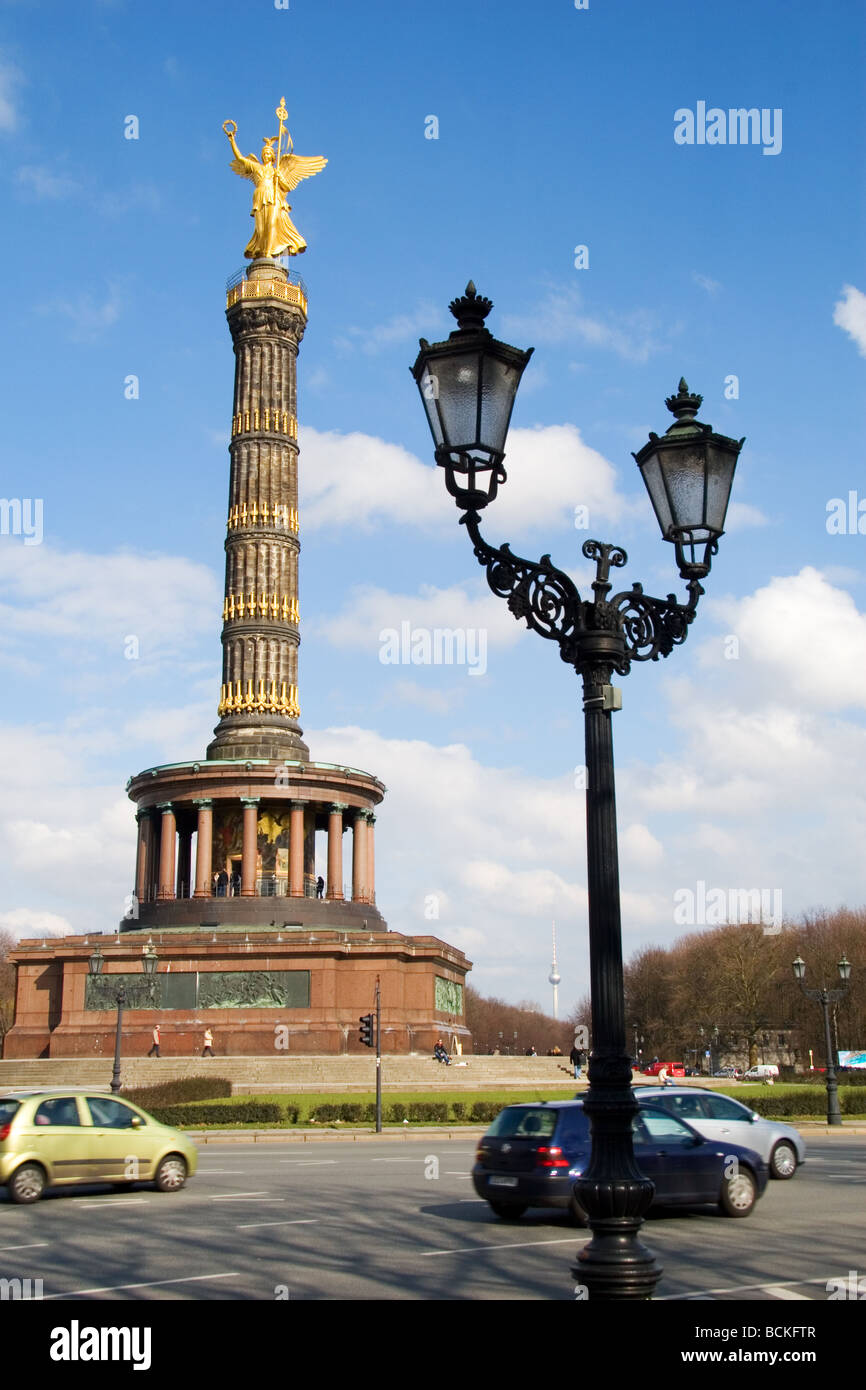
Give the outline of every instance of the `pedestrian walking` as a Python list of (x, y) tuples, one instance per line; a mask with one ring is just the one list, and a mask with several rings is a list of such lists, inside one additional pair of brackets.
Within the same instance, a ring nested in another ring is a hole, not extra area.
[(222, 897), (227, 896), (229, 877), (226, 870), (222, 869), (219, 873), (217, 879), (217, 895)]
[(317, 878), (316, 887), (316, 899), (323, 899), (324, 895), (325, 882), (323, 877), (321, 875)]
[(241, 891), (241, 875), (237, 869), (234, 869), (231, 876), (231, 896), (239, 896)]
[(575, 1043), (569, 1055), (569, 1059), (573, 1066), (575, 1080), (582, 1080), (582, 1070), (585, 1063), (585, 1055), (582, 1050), (578, 1049)]
[(155, 1025), (152, 1032), (152, 1046), (147, 1056), (160, 1058), (160, 1029), (159, 1025)]
[(204, 1031), (202, 1057), (209, 1056), (212, 1058), (214, 1057), (213, 1046), (213, 1032), (209, 1027)]

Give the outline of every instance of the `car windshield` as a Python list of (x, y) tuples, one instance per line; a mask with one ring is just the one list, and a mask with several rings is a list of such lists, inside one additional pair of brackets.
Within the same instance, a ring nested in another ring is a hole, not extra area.
[(13, 1099), (0, 1099), (0, 1126), (8, 1123), (14, 1116), (20, 1107), (20, 1101)]
[(545, 1107), (508, 1107), (498, 1116), (487, 1133), (493, 1137), (539, 1139), (552, 1137), (560, 1113), (556, 1109)]

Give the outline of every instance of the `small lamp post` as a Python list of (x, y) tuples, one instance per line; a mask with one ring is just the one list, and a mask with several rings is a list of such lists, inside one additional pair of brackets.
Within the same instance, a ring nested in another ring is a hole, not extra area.
[(804, 982), (806, 970), (806, 966), (799, 953), (792, 966), (795, 977), (804, 996), (821, 1005), (823, 1012), (827, 1064), (826, 1073), (827, 1107), (827, 1124), (833, 1126), (839, 1126), (843, 1124), (839, 1102), (834, 1051), (831, 1036), (829, 1006), (840, 1001), (847, 992), (851, 969), (851, 965), (844, 954), (836, 966), (842, 984), (840, 988), (829, 989), (824, 985), (820, 990), (807, 987)]
[(611, 596), (610, 571), (627, 563), (626, 551), (615, 545), (587, 539), (581, 552), (597, 566), (592, 600), (584, 601), (569, 575), (553, 566), (548, 554), (536, 562), (514, 555), (507, 543), (493, 548), (480, 534), (480, 514), (507, 480), (503, 463), (507, 431), (520, 378), (531, 354), (495, 340), (484, 322), (493, 305), (470, 284), (449, 307), (458, 324), (447, 340), (432, 345), (423, 338), (413, 371), (433, 437), (435, 456), (490, 587), (530, 629), (559, 644), (561, 658), (582, 678), (587, 770), (586, 814), (593, 1047), (589, 1065), (590, 1088), (583, 1103), (592, 1125), (592, 1158), (576, 1187), (577, 1198), (587, 1211), (593, 1235), (572, 1268), (576, 1280), (587, 1287), (590, 1299), (649, 1299), (662, 1273), (650, 1251), (637, 1239), (643, 1216), (653, 1197), (653, 1184), (638, 1170), (633, 1153), (632, 1122), (637, 1113), (626, 1039), (611, 711), (621, 708), (620, 692), (610, 683), (614, 672), (625, 676), (633, 661), (658, 660), (686, 639), (723, 528), (736, 462), (743, 443), (718, 435), (695, 418), (703, 398), (690, 392), (684, 379), (666, 404), (676, 419), (662, 438), (654, 434), (635, 457), (665, 539), (673, 544), (689, 602), (648, 597), (639, 583)]
[[(125, 986), (122, 981), (117, 987), (115, 993), (117, 1015), (113, 1072), (110, 1087), (112, 1093), (118, 1093), (121, 1089), (121, 1077), (120, 1072), (123, 1010), (126, 1003), (126, 993)], [(155, 973), (158, 955), (150, 939), (142, 951), (142, 967), (145, 975), (151, 982)], [(104, 960), (99, 943), (89, 957), (89, 974), (91, 978), (109, 978), (103, 975)]]

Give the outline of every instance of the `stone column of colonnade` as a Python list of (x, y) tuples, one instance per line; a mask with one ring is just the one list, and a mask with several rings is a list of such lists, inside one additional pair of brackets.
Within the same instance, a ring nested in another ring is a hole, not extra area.
[(152, 878), (153, 860), (153, 817), (149, 808), (136, 812), (136, 819), (138, 826), (138, 839), (135, 884), (135, 893), (139, 903), (149, 899), (149, 886)]
[(176, 897), (180, 898), (192, 896), (191, 882), (192, 846), (192, 835), (193, 831), (191, 825), (184, 825), (178, 830), (177, 853), (178, 851), (177, 866)]
[(367, 813), (365, 809), (356, 811), (353, 822), (353, 855), (352, 900), (363, 902), (367, 901), (367, 870), (368, 866), (367, 831)]
[(349, 807), (343, 803), (332, 803), (329, 808), (327, 877), (326, 896), (329, 900), (343, 900), (342, 872), (342, 846), (343, 814)]
[(242, 798), (243, 814), (241, 891), (241, 897), (256, 896), (257, 845), (257, 833), (259, 798)]
[(172, 803), (160, 803), (158, 808), (161, 812), (160, 847), (158, 891), (157, 895), (160, 900), (175, 898), (176, 827), (176, 819)]
[(198, 807), (195, 887), (194, 896), (198, 898), (212, 896), (212, 854), (213, 832), (213, 801), (208, 799), (197, 799), (194, 804)]
[(288, 887), (289, 897), (304, 897), (304, 819), (305, 803), (293, 800), (290, 805), (289, 850), (289, 882)]
[(374, 827), (377, 819), (371, 810), (367, 815), (367, 887), (369, 903), (375, 905), (376, 900), (375, 885), (375, 858)]
[[(153, 811), (146, 809), (138, 813), (138, 846), (136, 866), (136, 895), (141, 902), (149, 899), (155, 880), (157, 899), (164, 900), (182, 896), (209, 897), (213, 895), (213, 799), (198, 798), (193, 801), (197, 813), (194, 892), (192, 882), (192, 825), (186, 825), (178, 832), (176, 804), (168, 802), (157, 805), (160, 816), (158, 836)], [(353, 808), (352, 901), (375, 904), (375, 880), (374, 815), (371, 810)], [(342, 838), (348, 804), (336, 802), (328, 805), (328, 857), (326, 898), (337, 901), (344, 899)], [(259, 798), (242, 798), (242, 847), (241, 896), (257, 896), (257, 867)], [(305, 813), (309, 803), (294, 800), (290, 805), (288, 883), (287, 896), (305, 897), (304, 869)]]

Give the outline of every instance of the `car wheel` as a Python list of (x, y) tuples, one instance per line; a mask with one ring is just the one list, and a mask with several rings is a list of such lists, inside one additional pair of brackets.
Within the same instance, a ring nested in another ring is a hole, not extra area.
[(757, 1190), (755, 1181), (751, 1173), (742, 1167), (735, 1174), (724, 1180), (720, 1197), (720, 1205), (725, 1214), (732, 1217), (746, 1217), (752, 1212), (757, 1199)]
[(8, 1185), (9, 1194), (12, 1202), (19, 1204), (30, 1204), (36, 1202), (42, 1195), (47, 1184), (45, 1171), (38, 1164), (29, 1163), (23, 1165), (15, 1171), (9, 1180)]
[(183, 1157), (177, 1154), (171, 1154), (162, 1159), (157, 1170), (155, 1180), (157, 1189), (162, 1192), (171, 1192), (179, 1190), (184, 1186), (187, 1175), (187, 1164)]
[(572, 1222), (577, 1225), (583, 1227), (587, 1227), (589, 1218), (587, 1210), (580, 1203), (573, 1192), (570, 1200), (569, 1207), (569, 1215)]
[(518, 1219), (524, 1214), (527, 1209), (527, 1204), (492, 1202), (492, 1200), (489, 1204), (494, 1214), (504, 1220), (513, 1220)]
[(788, 1141), (780, 1141), (774, 1148), (771, 1155), (769, 1167), (771, 1177), (781, 1180), (791, 1179), (795, 1174), (797, 1166), (797, 1156), (794, 1146)]

